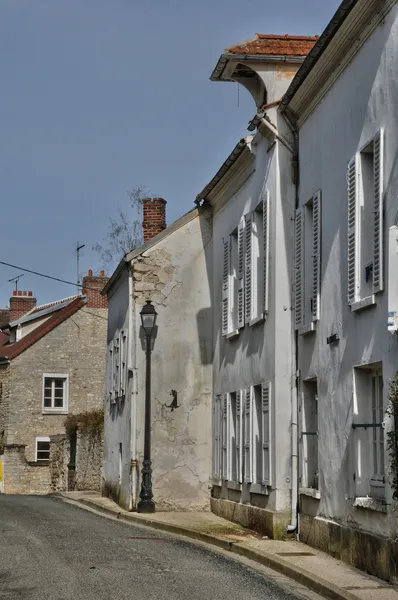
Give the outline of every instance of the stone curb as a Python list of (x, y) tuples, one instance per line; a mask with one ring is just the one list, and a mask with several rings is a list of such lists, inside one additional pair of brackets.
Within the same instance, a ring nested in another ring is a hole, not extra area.
[(132, 513), (124, 513), (104, 507), (94, 501), (82, 498), (78, 499), (68, 497), (59, 493), (54, 495), (75, 503), (80, 504), (125, 521), (131, 522), (183, 536), (215, 546), (259, 563), (288, 577), (330, 600), (359, 600), (358, 596), (340, 588), (334, 584), (325, 580), (311, 572), (290, 563), (279, 557), (265, 552), (260, 553), (246, 546), (241, 542), (233, 542), (191, 529), (153, 520), (149, 517), (144, 519), (136, 516)]

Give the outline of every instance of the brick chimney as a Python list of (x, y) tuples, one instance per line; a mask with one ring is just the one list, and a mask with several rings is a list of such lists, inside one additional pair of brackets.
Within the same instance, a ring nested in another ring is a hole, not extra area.
[(90, 269), (87, 274), (83, 279), (82, 292), (87, 298), (86, 308), (108, 308), (108, 303), (107, 296), (102, 296), (101, 292), (107, 282), (108, 282), (109, 278), (105, 276), (105, 272), (101, 270), (99, 275), (93, 275), (93, 271)]
[(9, 303), (10, 307), (10, 322), (13, 322), (21, 317), (36, 306), (37, 301), (35, 297), (33, 297), (32, 291), (20, 291), (22, 290), (15, 291), (14, 289), (13, 295), (10, 299)]
[(145, 198), (143, 201), (143, 223), (144, 243), (148, 242), (155, 236), (163, 231), (166, 227), (166, 201), (161, 198)]

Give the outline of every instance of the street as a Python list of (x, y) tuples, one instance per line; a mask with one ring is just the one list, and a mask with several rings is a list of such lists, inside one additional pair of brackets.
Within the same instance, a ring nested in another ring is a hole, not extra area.
[(0, 598), (7, 600), (15, 599), (50, 600), (108, 600), (137, 599), (198, 600), (209, 599), (291, 600), (302, 598), (247, 566), (208, 549), (147, 528), (134, 526), (97, 515), (53, 497), (0, 495), (1, 550), (0, 555)]

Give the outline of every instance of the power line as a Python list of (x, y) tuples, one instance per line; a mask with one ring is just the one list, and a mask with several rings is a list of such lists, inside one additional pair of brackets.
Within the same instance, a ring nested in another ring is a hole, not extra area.
[[(0, 260), (0, 264), (3, 265), (23, 271), (42, 277), (52, 280), (71, 285), (76, 286), (76, 282), (72, 282), (68, 281), (41, 273), (28, 269), (14, 265), (11, 264)], [(93, 289), (98, 290), (98, 288), (91, 288), (88, 286), (84, 286), (85, 289)], [(78, 287), (83, 288), (83, 285), (79, 284), (78, 283)]]

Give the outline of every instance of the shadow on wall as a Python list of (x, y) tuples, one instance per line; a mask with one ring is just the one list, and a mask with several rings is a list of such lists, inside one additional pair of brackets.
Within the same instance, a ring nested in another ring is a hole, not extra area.
[(202, 308), (197, 314), (196, 319), (200, 352), (201, 364), (204, 365), (211, 365), (213, 360), (212, 341), (212, 307)]

